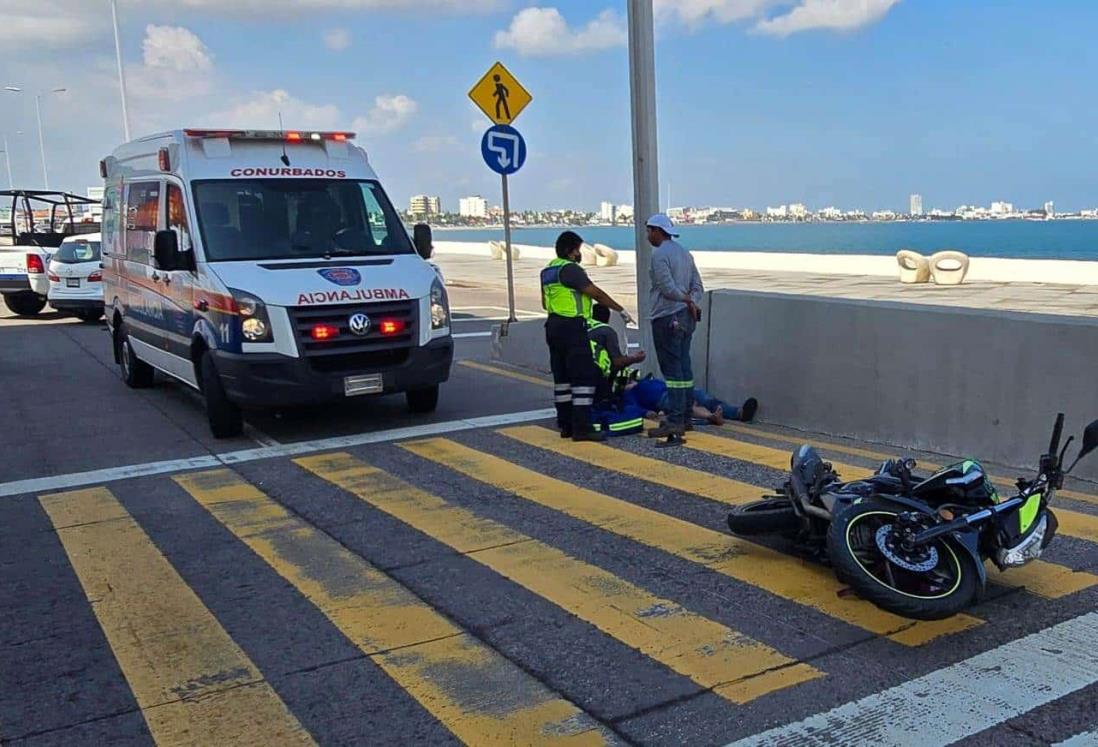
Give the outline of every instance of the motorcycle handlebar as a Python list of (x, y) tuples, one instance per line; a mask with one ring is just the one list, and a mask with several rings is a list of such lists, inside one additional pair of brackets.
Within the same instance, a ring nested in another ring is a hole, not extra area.
[(1056, 419), (1049, 448), (1049, 454), (1055, 457), (1058, 453), (1064, 424), (1065, 417), (1064, 413), (1059, 413)]

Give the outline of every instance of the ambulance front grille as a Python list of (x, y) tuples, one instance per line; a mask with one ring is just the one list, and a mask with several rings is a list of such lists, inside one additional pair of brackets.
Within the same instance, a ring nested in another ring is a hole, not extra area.
[[(341, 360), (360, 368), (363, 361), (374, 360), (381, 365), (397, 365), (407, 358), (408, 349), (415, 346), (419, 340), (418, 319), (418, 305), (416, 301), (406, 300), (364, 304), (294, 307), (288, 310), (301, 355), (314, 363), (314, 367), (324, 371), (342, 370)], [(350, 331), (350, 318), (359, 313), (367, 314), (371, 322), (367, 334), (359, 336)], [(313, 330), (319, 326), (338, 328), (338, 335), (328, 340), (314, 340)], [(381, 321), (394, 321), (404, 325), (400, 334), (382, 335)]]

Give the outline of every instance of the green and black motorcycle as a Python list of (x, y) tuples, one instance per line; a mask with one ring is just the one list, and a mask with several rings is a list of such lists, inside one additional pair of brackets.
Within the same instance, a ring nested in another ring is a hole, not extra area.
[(1002, 571), (1036, 560), (1055, 536), (1058, 521), (1049, 506), (1063, 482), (1080, 460), (1098, 447), (1098, 420), (1086, 427), (1081, 449), (1069, 468), (1063, 469), (1064, 458), (1074, 436), (1060, 448), (1064, 417), (1061, 413), (1056, 420), (1048, 452), (1040, 458), (1038, 475), (1033, 479), (1017, 479), (1017, 494), (1004, 499), (977, 460), (965, 460), (945, 468), (922, 480), (914, 478), (915, 460), (889, 460), (871, 477), (845, 483), (811, 446), (801, 446), (792, 456), (790, 477), (778, 495), (733, 509), (728, 518), (729, 529), (736, 535), (782, 534), (829, 560), (840, 580), (849, 585), (858, 595), (891, 612), (914, 619), (933, 620), (952, 616), (969, 606), (986, 585), (985, 560), (990, 559)]

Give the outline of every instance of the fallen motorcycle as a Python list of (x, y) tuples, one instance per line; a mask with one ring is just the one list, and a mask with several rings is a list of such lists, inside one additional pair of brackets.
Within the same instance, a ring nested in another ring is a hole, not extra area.
[(1098, 447), (1098, 419), (1085, 429), (1080, 450), (1069, 469), (1062, 466), (1073, 436), (1060, 448), (1064, 417), (1061, 413), (1056, 419), (1048, 452), (1040, 458), (1038, 475), (1033, 479), (1017, 479), (1017, 494), (1004, 500), (977, 460), (963, 460), (922, 479), (914, 478), (915, 460), (907, 459), (888, 460), (870, 477), (845, 483), (811, 445), (794, 450), (790, 475), (780, 494), (734, 508), (727, 520), (733, 535), (749, 536), (776, 534), (792, 539), (802, 549), (830, 562), (838, 578), (862, 597), (884, 609), (909, 618), (926, 620), (943, 619), (964, 610), (982, 591), (986, 583), (985, 561), (989, 559), (1002, 571), (1036, 560), (1054, 538), (1058, 521), (1048, 506), (1079, 461)]

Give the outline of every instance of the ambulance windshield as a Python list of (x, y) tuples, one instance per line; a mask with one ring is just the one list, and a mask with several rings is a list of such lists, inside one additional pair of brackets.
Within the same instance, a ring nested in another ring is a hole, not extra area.
[(386, 255), (415, 253), (400, 219), (377, 182), (323, 179), (278, 179), (197, 180), (193, 185), (197, 215), (207, 261), (263, 260), (314, 257)]

